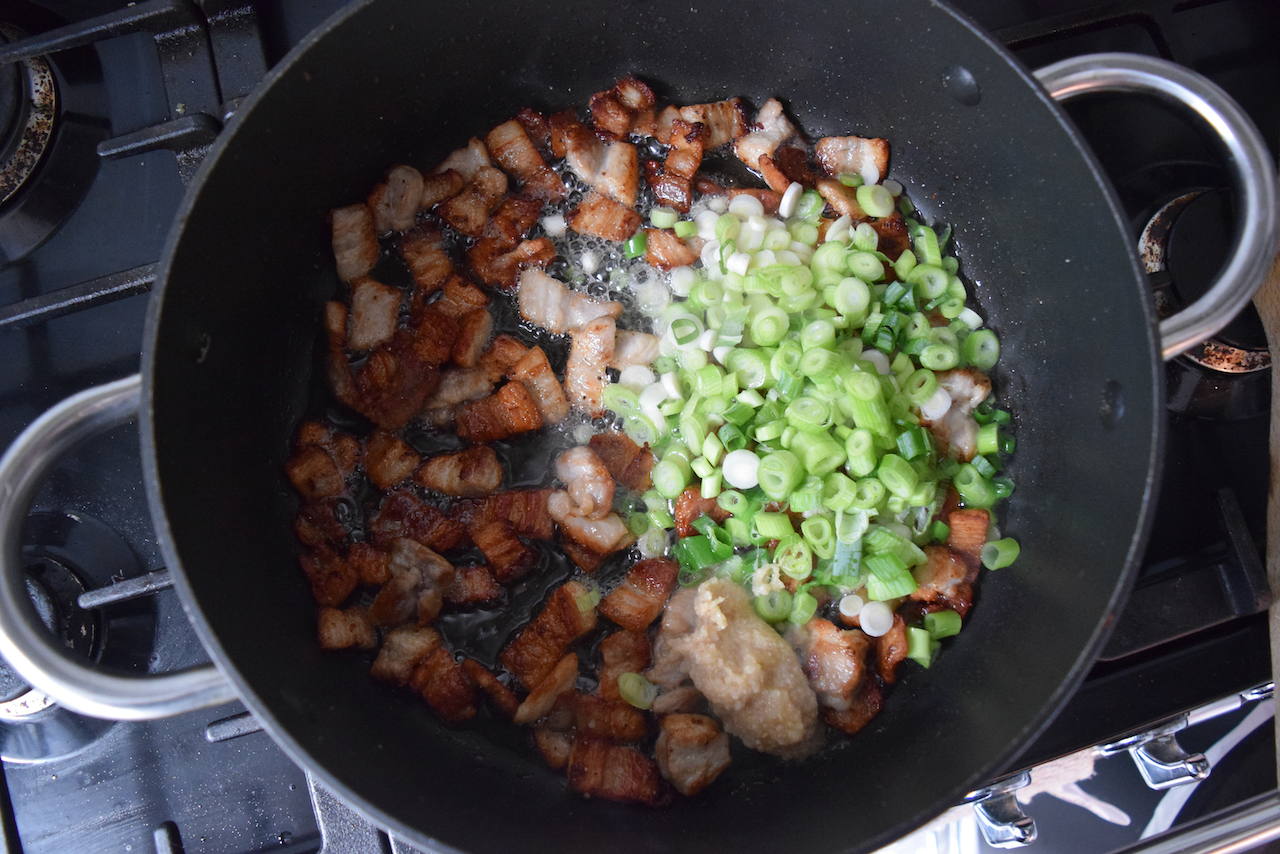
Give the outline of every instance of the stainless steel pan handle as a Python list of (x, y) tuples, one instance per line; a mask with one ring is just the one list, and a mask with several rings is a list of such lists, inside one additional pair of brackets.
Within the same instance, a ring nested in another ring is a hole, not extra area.
[(1198, 301), (1160, 323), (1162, 357), (1167, 361), (1211, 336), (1234, 318), (1250, 300), (1269, 269), (1276, 254), (1278, 225), (1276, 173), (1264, 141), (1247, 115), (1231, 97), (1207, 79), (1172, 62), (1141, 55), (1122, 53), (1097, 53), (1064, 60), (1033, 72), (1055, 101), (1065, 101), (1089, 93), (1108, 91), (1151, 94), (1186, 106), (1204, 120), (1225, 146), (1237, 200), (1238, 234), (1233, 254), (1211, 287)]
[(0, 653), (23, 679), (65, 708), (88, 716), (120, 720), (139, 720), (163, 717), (228, 702), (237, 698), (227, 679), (213, 665), (162, 675), (124, 676), (107, 673), (62, 654), (36, 615), (28, 595), (21, 553), (22, 531), (29, 508), (43, 480), (61, 455), (92, 435), (138, 418), (141, 376), (137, 375), (89, 389), (68, 398), (41, 416), (19, 436), (0, 460)]

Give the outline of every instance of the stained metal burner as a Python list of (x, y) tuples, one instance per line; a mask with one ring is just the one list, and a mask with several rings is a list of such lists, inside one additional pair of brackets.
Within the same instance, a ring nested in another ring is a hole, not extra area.
[[(52, 70), (42, 57), (35, 57), (5, 67), (0, 83), (0, 121), (7, 123), (0, 126), (5, 132), (0, 138), (0, 197), (0, 205), (12, 197), (33, 174), (49, 146), (57, 113), (57, 91)], [(23, 35), (12, 27), (0, 24), (0, 38), (6, 41), (17, 41)]]

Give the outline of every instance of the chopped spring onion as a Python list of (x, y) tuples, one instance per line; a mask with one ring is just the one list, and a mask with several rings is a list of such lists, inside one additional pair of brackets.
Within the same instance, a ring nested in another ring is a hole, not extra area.
[(871, 183), (858, 186), (856, 194), (857, 203), (867, 215), (877, 218), (888, 217), (894, 212), (896, 201), (891, 193), (883, 185)]
[(1009, 537), (988, 542), (982, 548), (981, 557), (982, 563), (989, 569), (998, 569), (1006, 567), (1013, 563), (1019, 555), (1020, 547), (1016, 540)]
[(618, 675), (617, 684), (619, 694), (626, 702), (636, 708), (644, 710), (651, 709), (658, 694), (658, 687), (650, 682), (637, 672), (626, 672)]

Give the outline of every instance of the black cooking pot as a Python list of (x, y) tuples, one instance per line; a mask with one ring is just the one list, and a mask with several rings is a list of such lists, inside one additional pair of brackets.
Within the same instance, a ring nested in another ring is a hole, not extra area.
[[(1142, 88), (1190, 100), (1223, 133), (1241, 201), (1241, 246), (1212, 295), (1221, 318), (1200, 305), (1159, 338), (1142, 275), (1111, 189), (1069, 122), (1040, 85), (1001, 48), (957, 14), (929, 0), (819, 4), (661, 2), (537, 4), (374, 0), (355, 4), (300, 44), (234, 118), (201, 168), (168, 243), (151, 306), (141, 378), (141, 422), (148, 491), (158, 534), (183, 601), (218, 669), (134, 681), (87, 672), (41, 643), (16, 558), (21, 520), (50, 453), (129, 415), (138, 400), (138, 378), (90, 391), (37, 422), (0, 463), (7, 571), (0, 589), (0, 650), (26, 679), (77, 712), (143, 718), (240, 697), (290, 755), (374, 821), (417, 843), (475, 851), (864, 851), (918, 826), (1009, 766), (1079, 682), (1106, 638), (1143, 546), (1158, 477), (1163, 419), (1161, 358), (1211, 333), (1248, 300), (1275, 248), (1274, 171), (1246, 118), (1223, 94), (1179, 68), (1140, 58), (1085, 59), (1053, 70), (1051, 86), (1067, 95), (1097, 88)], [(497, 742), (474, 730), (444, 728), (421, 702), (372, 682), (361, 656), (321, 654), (291, 526), (297, 503), (282, 473), (291, 434), (308, 400), (321, 306), (338, 288), (325, 223), (328, 209), (362, 199), (390, 164), (425, 167), (527, 106), (546, 110), (578, 105), (628, 72), (651, 82), (662, 102), (695, 103), (741, 94), (757, 105), (778, 95), (810, 137), (854, 133), (891, 140), (891, 175), (905, 185), (927, 222), (953, 225), (961, 271), (1004, 349), (993, 380), (1014, 421), (1019, 449), (1010, 472), (1019, 485), (1000, 522), (1023, 546), (1016, 566), (983, 576), (967, 628), (927, 671), (914, 670), (889, 693), (883, 712), (861, 733), (799, 766), (743, 756), (707, 792), (659, 811), (579, 798), (515, 736)]]

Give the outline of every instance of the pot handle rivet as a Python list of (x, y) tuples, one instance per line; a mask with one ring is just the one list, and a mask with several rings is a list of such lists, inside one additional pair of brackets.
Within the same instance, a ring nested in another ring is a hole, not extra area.
[(1196, 302), (1160, 323), (1161, 352), (1166, 361), (1212, 336), (1234, 318), (1252, 298), (1275, 258), (1280, 214), (1277, 210), (1277, 177), (1266, 144), (1248, 116), (1228, 94), (1206, 78), (1172, 62), (1148, 56), (1125, 53), (1098, 53), (1069, 58), (1033, 72), (1054, 100), (1064, 101), (1095, 92), (1123, 92), (1147, 94), (1185, 106), (1201, 118), (1223, 144), (1236, 198), (1238, 231), (1233, 253), (1208, 291)]
[(15, 440), (0, 461), (0, 653), (30, 685), (53, 698), (61, 707), (87, 716), (119, 720), (154, 719), (230, 702), (238, 698), (224, 675), (213, 665), (160, 675), (122, 676), (109, 673), (61, 654), (35, 614), (28, 597), (20, 550), (23, 526), (38, 489), (61, 456), (89, 437), (138, 418), (141, 378), (135, 375), (88, 389), (65, 400), (42, 415)]

